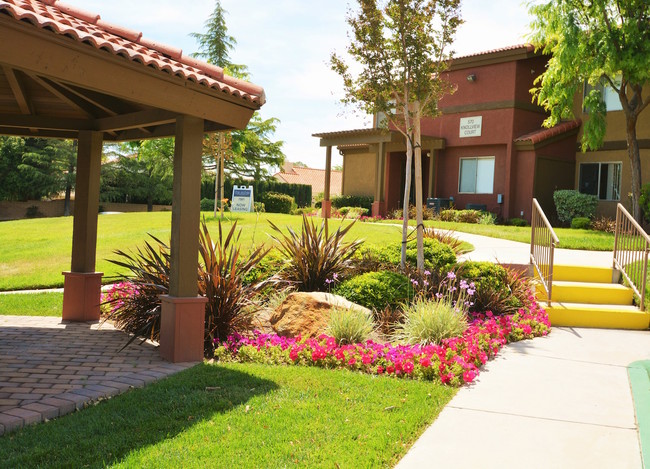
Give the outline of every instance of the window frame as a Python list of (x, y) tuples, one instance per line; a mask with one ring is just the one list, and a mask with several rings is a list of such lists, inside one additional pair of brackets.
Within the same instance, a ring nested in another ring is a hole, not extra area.
[[(458, 194), (483, 195), (489, 195), (494, 194), (494, 180), (496, 173), (496, 160), (495, 156), (474, 156), (470, 157), (460, 157), (459, 160), (458, 186)], [(492, 167), (492, 179), (491, 192), (477, 192), (478, 172), (478, 160), (491, 160), (493, 164)], [(475, 160), (477, 167), (474, 183), (474, 192), (465, 192), (461, 191), (462, 167), (464, 160)]]
[[(621, 202), (621, 191), (623, 166), (622, 161), (586, 161), (579, 163), (578, 172), (578, 181), (577, 188), (580, 192), (581, 181), (582, 167), (584, 165), (591, 165), (595, 164), (598, 165), (598, 172), (597, 183), (596, 185), (598, 189), (596, 196), (599, 202)], [(605, 165), (620, 165), (620, 170), (618, 176), (618, 199), (612, 199), (600, 198), (600, 184), (602, 172), (602, 166)]]

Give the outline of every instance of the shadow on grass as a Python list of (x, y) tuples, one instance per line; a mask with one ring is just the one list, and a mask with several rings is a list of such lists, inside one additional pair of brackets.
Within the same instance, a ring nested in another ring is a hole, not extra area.
[(201, 364), (141, 389), (137, 389), (78, 412), (46, 423), (37, 425), (0, 437), (0, 467), (104, 467), (120, 461), (130, 453), (172, 438), (193, 426), (211, 418), (216, 413), (227, 413), (246, 403), (252, 397), (268, 393), (279, 387), (274, 382), (223, 367)]

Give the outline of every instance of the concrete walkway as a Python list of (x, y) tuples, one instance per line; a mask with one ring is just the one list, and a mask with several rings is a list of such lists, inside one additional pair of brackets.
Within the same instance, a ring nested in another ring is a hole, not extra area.
[(626, 366), (637, 360), (650, 358), (650, 332), (590, 329), (554, 328), (549, 336), (507, 345), (496, 359), (485, 366), (475, 384), (462, 388), (396, 467), (400, 469), (429, 467), (490, 468), (574, 468), (605, 469), (642, 468), (638, 431)]
[[(637, 424), (627, 369), (632, 362), (650, 358), (650, 332), (594, 329), (554, 328), (549, 336), (510, 344), (501, 351), (497, 358), (486, 365), (473, 385), (462, 388), (396, 467), (402, 469), (433, 467), (488, 468), (540, 468), (638, 469), (643, 467)], [(529, 261), (529, 244), (456, 232), (455, 236), (474, 245), (476, 249), (461, 259), (526, 265)], [(557, 249), (555, 262), (561, 264), (611, 266), (613, 253)]]
[(0, 435), (19, 429), (26, 425), (61, 416), (82, 408), (94, 401), (111, 397), (135, 387), (139, 387), (192, 366), (192, 363), (171, 364), (160, 358), (157, 348), (150, 344), (135, 342), (125, 349), (120, 351), (128, 339), (127, 335), (107, 323), (67, 323), (56, 317), (0, 316)]
[[(466, 260), (498, 262), (505, 264), (530, 264), (530, 244), (459, 232), (454, 232), (453, 236), (463, 241), (471, 243), (476, 248), (472, 252), (462, 255), (461, 259)], [(556, 249), (554, 258), (556, 264), (612, 267), (613, 255), (611, 251), (584, 251), (564, 249)]]

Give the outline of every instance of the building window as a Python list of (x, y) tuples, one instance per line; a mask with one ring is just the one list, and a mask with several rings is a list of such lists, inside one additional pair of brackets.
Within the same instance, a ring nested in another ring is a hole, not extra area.
[[(584, 87), (584, 94), (583, 99), (594, 89), (600, 90), (603, 102), (604, 102), (607, 112), (616, 111), (620, 111), (623, 109), (618, 94), (611, 86), (608, 81), (603, 79), (600, 83), (595, 86), (591, 86), (587, 82)], [(622, 80), (620, 75), (617, 75), (614, 80), (617, 87), (620, 87)], [(589, 112), (588, 107), (583, 106), (584, 112)]]
[(494, 181), (495, 157), (475, 157), (473, 158), (460, 158), (459, 185), (459, 193), (482, 194), (493, 194)]
[(620, 200), (620, 192), (622, 163), (618, 162), (611, 163), (588, 163), (580, 164), (579, 179), (579, 192), (596, 196), (601, 200), (607, 200), (616, 201)]

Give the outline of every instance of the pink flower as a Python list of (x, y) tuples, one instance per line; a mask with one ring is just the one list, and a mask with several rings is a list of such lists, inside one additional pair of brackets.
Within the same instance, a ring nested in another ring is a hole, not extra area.
[(431, 364), (430, 358), (425, 356), (425, 357), (420, 360), (420, 365), (425, 368), (428, 368)]

